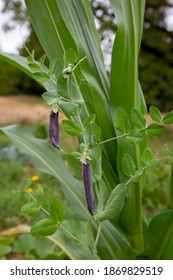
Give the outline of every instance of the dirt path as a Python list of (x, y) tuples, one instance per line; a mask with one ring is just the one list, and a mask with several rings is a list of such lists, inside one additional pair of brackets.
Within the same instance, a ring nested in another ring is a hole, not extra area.
[(42, 98), (31, 96), (23, 95), (19, 95), (21, 96), (14, 96), (0, 97), (0, 126), (4, 125), (20, 123), (20, 124), (37, 122), (41, 122), (48, 123), (49, 119), (50, 107), (46, 105)]
[[(49, 122), (50, 107), (45, 103), (41, 97), (30, 96), (26, 95), (20, 95), (18, 96), (14, 96), (0, 97), (0, 126), (12, 124), (18, 124), (33, 123), (40, 122), (48, 124)], [(171, 135), (173, 135), (173, 125), (168, 125), (166, 131)], [(152, 123), (152, 122), (149, 116), (147, 118), (147, 123)], [(61, 114), (60, 116), (60, 121), (64, 118)]]

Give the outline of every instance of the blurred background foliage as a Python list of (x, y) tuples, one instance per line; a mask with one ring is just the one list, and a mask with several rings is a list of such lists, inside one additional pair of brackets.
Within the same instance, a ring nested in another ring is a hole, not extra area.
[[(142, 42), (139, 57), (139, 77), (148, 106), (153, 105), (158, 106), (163, 111), (171, 110), (173, 101), (173, 47), (173, 31), (167, 23), (167, 16), (173, 5), (170, 0), (146, 0), (146, 7)], [(108, 0), (91, 0), (93, 11), (95, 16), (97, 29), (98, 29), (105, 60), (105, 64), (109, 77), (112, 44), (114, 39), (114, 35), (117, 27), (117, 23)], [(5, 95), (22, 93), (38, 95), (42, 94), (42, 88), (37, 85), (22, 73), (1, 61), (0, 66), (1, 75), (0, 79), (1, 89), (0, 95)], [(1, 0), (3, 3), (3, 8), (2, 12), (6, 13), (10, 11), (10, 18), (4, 25), (4, 30), (7, 31), (13, 29), (20, 25), (26, 24), (29, 26), (30, 34), (25, 43), (29, 50), (36, 49), (36, 58), (41, 56), (43, 51), (29, 22), (25, 7), (21, 1), (15, 0)], [(27, 55), (26, 51), (22, 46), (19, 50), (20, 55)]]

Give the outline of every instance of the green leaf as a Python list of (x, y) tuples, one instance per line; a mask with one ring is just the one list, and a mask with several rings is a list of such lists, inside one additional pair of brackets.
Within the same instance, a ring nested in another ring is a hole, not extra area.
[(52, 60), (51, 61), (49, 65), (48, 76), (52, 77), (52, 76), (54, 73), (55, 66), (57, 61), (57, 58), (55, 58)]
[(6, 255), (12, 251), (12, 248), (10, 246), (6, 245), (0, 245), (0, 257)]
[[(51, 80), (50, 79), (47, 83), (47, 80), (43, 80), (45, 81), (39, 79), (38, 81), (37, 76), (34, 76), (32, 71), (31, 70), (28, 65), (27, 58), (24, 58), (24, 57), (11, 54), (4, 54), (0, 53), (0, 59), (2, 59), (13, 66), (22, 71), (41, 85), (47, 90), (51, 90), (55, 88), (55, 85), (53, 81)], [(45, 72), (49, 71), (48, 70), (44, 65)], [(32, 59), (31, 60), (32, 62)]]
[(40, 188), (38, 188), (35, 192), (35, 198), (39, 204), (43, 207), (46, 205), (46, 199), (44, 191), (42, 187)]
[(173, 231), (172, 233), (169, 240), (168, 241), (168, 242), (163, 253), (164, 254), (162, 254), (160, 259), (163, 260), (172, 260), (173, 258), (173, 249), (172, 251), (173, 245)]
[(101, 156), (102, 150), (101, 152), (101, 148), (99, 144), (95, 143), (93, 147), (91, 148), (89, 148), (89, 153), (92, 159), (97, 161)]
[(140, 169), (136, 170), (132, 178), (132, 181), (136, 183), (140, 181), (141, 177), (145, 170), (145, 168), (141, 167)]
[(42, 84), (47, 81), (49, 80), (49, 76), (45, 73), (40, 71), (36, 72), (33, 73), (33, 78), (38, 81), (42, 83)]
[(85, 120), (84, 119), (83, 125), (85, 129), (90, 123), (91, 122), (95, 122), (96, 115), (94, 114), (89, 115)]
[(126, 138), (130, 143), (137, 144), (143, 141), (143, 137), (140, 132), (136, 131), (132, 131), (134, 132), (130, 132), (127, 136)]
[(146, 119), (140, 111), (134, 108), (133, 108), (131, 112), (131, 121), (134, 126), (139, 129), (142, 129), (146, 127)]
[(150, 106), (149, 111), (151, 119), (156, 122), (160, 122), (162, 120), (162, 116), (160, 111), (157, 107), (153, 106)]
[(95, 240), (92, 227), (91, 221), (90, 220), (85, 224), (84, 228), (84, 232), (86, 234), (82, 237), (84, 237), (83, 241), (84, 243), (85, 244), (90, 248), (92, 249), (94, 245)]
[(80, 92), (79, 87), (69, 80), (64, 78), (63, 75), (59, 75), (58, 78), (57, 88), (58, 92), (59, 95), (78, 105), (84, 104), (83, 103), (84, 101), (81, 93)]
[(78, 108), (80, 107), (76, 104), (69, 101), (64, 101), (60, 99), (58, 99), (58, 105), (61, 110), (65, 115), (70, 116), (75, 116)]
[(37, 237), (42, 236), (48, 236), (52, 235), (56, 232), (58, 227), (55, 222), (51, 219), (50, 218), (46, 218), (44, 219), (43, 219), (39, 221), (31, 227), (31, 233), (32, 235)]
[(82, 134), (82, 130), (79, 124), (78, 125), (75, 121), (71, 120), (63, 120), (62, 123), (62, 125), (65, 131), (70, 135), (74, 136), (78, 136)]
[(52, 90), (48, 91), (42, 94), (42, 96), (44, 100), (48, 105), (52, 105), (52, 104), (57, 102), (58, 98), (57, 91), (55, 90)]
[(41, 56), (39, 60), (39, 61), (41, 65), (41, 67), (44, 63), (47, 56), (45, 55), (47, 54), (45, 54)]
[(31, 62), (29, 63), (28, 64), (29, 67), (33, 73), (40, 71), (40, 65), (34, 62)]
[(35, 58), (35, 50), (33, 49), (31, 53), (31, 56), (34, 61)]
[(77, 56), (75, 52), (72, 48), (71, 48), (67, 50), (64, 55), (64, 68), (68, 66), (70, 64), (74, 65), (77, 61)]
[(101, 157), (96, 160), (92, 161), (92, 168), (93, 174), (93, 178), (98, 182), (101, 180), (102, 176), (102, 162)]
[(171, 174), (170, 187), (170, 198), (172, 209), (173, 207), (173, 165), (172, 163)]
[(116, 186), (111, 193), (110, 196), (107, 201), (103, 210), (95, 215), (94, 218), (95, 216), (96, 221), (101, 221), (118, 217), (123, 207), (125, 198), (127, 191), (127, 186), (123, 183)]
[(101, 179), (99, 183), (98, 183), (99, 185), (98, 198), (97, 213), (101, 212), (104, 208), (106, 202), (110, 194), (110, 193), (104, 181), (102, 180)]
[(132, 108), (137, 108), (144, 116), (146, 113), (146, 106), (142, 91), (138, 82), (138, 55), (141, 43), (142, 32), (143, 26), (143, 21), (145, 6), (145, 0), (121, 1), (123, 0), (109, 0), (112, 7), (116, 17), (118, 25), (118, 30), (117, 28), (112, 54), (111, 74), (110, 83), (110, 102), (113, 115), (117, 107), (122, 107), (126, 112), (129, 118), (131, 113)]
[(163, 121), (164, 124), (172, 124), (173, 122), (173, 112), (170, 112), (164, 116)]
[[(15, 241), (13, 247), (13, 251), (19, 253), (21, 253), (29, 257), (29, 256), (31, 252), (35, 255), (36, 254), (37, 255), (37, 259), (47, 259), (48, 255), (55, 253), (55, 252), (58, 253), (58, 250), (56, 250), (56, 246), (50, 239), (43, 237), (39, 237), (41, 238), (34, 237), (30, 234), (21, 234)], [(43, 249), (44, 247), (44, 251)]]
[(154, 157), (152, 150), (148, 147), (147, 147), (142, 154), (142, 157), (141, 158), (143, 163), (148, 164), (150, 164), (152, 161), (153, 163)]
[(62, 203), (60, 203), (54, 195), (50, 195), (48, 198), (48, 204), (49, 202), (48, 206), (50, 217), (55, 223), (58, 222), (62, 222), (64, 220), (65, 216), (64, 207), (63, 209)]
[(57, 90), (59, 95), (65, 98), (69, 99), (70, 97), (67, 83), (67, 79), (64, 78), (62, 74), (61, 73), (58, 77), (57, 86)]
[(165, 129), (165, 127), (161, 125), (156, 124), (153, 124), (149, 125), (146, 131), (147, 131), (149, 135), (160, 135)]
[(72, 82), (71, 81), (70, 87), (71, 93), (70, 91), (71, 96), (70, 100), (78, 105), (82, 105), (84, 102), (82, 95), (79, 89), (79, 87), (78, 87)]
[(130, 130), (131, 127), (130, 126), (129, 118), (126, 112), (120, 107), (116, 110), (116, 112), (114, 122), (114, 124), (115, 128), (123, 134), (127, 134)]
[(149, 226), (150, 240), (150, 245), (148, 250), (147, 251), (148, 254), (150, 259), (152, 259), (156, 260), (160, 259), (165, 250), (167, 246), (167, 244), (173, 232), (173, 211), (171, 210), (164, 213), (162, 213), (154, 217), (151, 221)]
[(100, 127), (94, 122), (92, 120), (86, 128), (84, 134), (86, 138), (86, 140), (88, 143), (95, 144), (95, 142), (98, 142), (100, 138), (101, 134), (101, 130)]
[(136, 171), (136, 167), (132, 157), (131, 158), (130, 154), (126, 154), (128, 153), (124, 154), (122, 161), (122, 169), (124, 174), (129, 177), (133, 177)]
[(40, 209), (41, 209), (39, 204), (36, 202), (30, 202), (26, 204), (21, 208), (21, 212), (26, 215), (33, 216), (38, 215), (40, 211)]

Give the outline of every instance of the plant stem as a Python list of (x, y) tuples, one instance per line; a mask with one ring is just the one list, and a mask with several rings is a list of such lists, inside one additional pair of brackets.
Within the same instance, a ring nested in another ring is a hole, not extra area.
[(99, 239), (101, 231), (101, 223), (99, 223), (99, 225), (96, 237), (95, 242), (93, 248), (93, 253), (96, 254), (97, 254), (97, 246)]
[(65, 228), (63, 228), (65, 227), (61, 225), (63, 224), (58, 224), (61, 229), (65, 232), (67, 233), (65, 234), (67, 234), (73, 239), (79, 242), (79, 243), (83, 243), (71, 233)]

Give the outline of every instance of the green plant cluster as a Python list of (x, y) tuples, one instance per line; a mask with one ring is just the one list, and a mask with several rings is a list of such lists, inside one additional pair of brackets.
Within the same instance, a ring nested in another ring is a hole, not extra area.
[[(40, 171), (48, 173), (56, 177), (60, 183), (68, 204), (63, 203), (52, 195), (45, 197), (43, 190), (38, 190), (34, 195), (30, 195), (31, 200), (22, 207), (22, 212), (39, 218), (31, 227), (31, 233), (36, 236), (52, 236), (55, 243), (72, 259), (172, 259), (171, 245), (173, 236), (172, 219), (172, 177), (170, 181), (170, 210), (153, 217), (149, 224), (145, 219), (142, 207), (142, 193), (145, 186), (145, 174), (147, 170), (159, 166), (148, 146), (148, 135), (157, 135), (163, 131), (165, 125), (173, 123), (173, 111), (163, 117), (158, 108), (151, 106), (150, 113), (153, 123), (148, 125), (146, 121), (146, 105), (138, 79), (138, 65), (137, 61), (141, 39), (145, 4), (145, 0), (123, 1), (111, 0), (111, 4), (117, 17), (118, 27), (112, 53), (111, 78), (109, 83), (103, 63), (103, 59), (89, 1), (52, 1), (44, 3), (40, 0), (33, 2), (26, 0), (27, 8), (50, 62), (47, 68), (44, 64), (45, 55), (41, 57), (39, 61), (35, 60), (34, 51), (30, 54), (29, 58), (1, 54), (1, 58), (13, 64), (25, 72), (45, 88), (44, 99), (51, 107), (49, 131), (50, 141), (37, 138), (20, 126), (3, 127), (2, 131), (10, 138), (17, 147), (29, 154), (32, 162)], [(67, 119), (61, 122), (65, 132), (72, 136), (78, 137), (79, 146), (77, 151), (69, 154), (61, 150), (61, 136), (59, 132), (59, 112), (64, 113)], [(38, 7), (42, 14), (47, 20), (46, 27), (37, 14)], [(166, 164), (172, 164), (172, 157), (164, 158)], [(67, 162), (73, 171), (67, 172)]]

